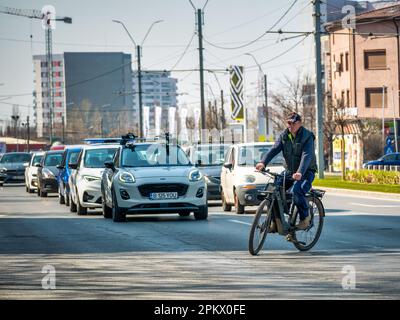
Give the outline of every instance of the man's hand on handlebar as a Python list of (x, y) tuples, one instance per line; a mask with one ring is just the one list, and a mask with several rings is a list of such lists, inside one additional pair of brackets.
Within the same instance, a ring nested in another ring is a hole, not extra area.
[(264, 163), (260, 162), (258, 164), (257, 162), (255, 169), (258, 171), (263, 171), (265, 170), (265, 166)]
[(292, 175), (292, 178), (297, 181), (300, 181), (302, 178), (302, 174), (300, 173), (296, 173)]

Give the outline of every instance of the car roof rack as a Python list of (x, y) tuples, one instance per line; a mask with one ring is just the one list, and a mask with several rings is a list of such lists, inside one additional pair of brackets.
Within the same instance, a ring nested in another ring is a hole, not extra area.
[(110, 144), (114, 143), (118, 143), (123, 139), (119, 138), (87, 138), (82, 140), (87, 144), (105, 144), (110, 143)]

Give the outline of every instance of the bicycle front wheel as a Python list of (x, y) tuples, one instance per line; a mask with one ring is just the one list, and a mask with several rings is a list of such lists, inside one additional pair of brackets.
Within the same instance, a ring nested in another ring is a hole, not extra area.
[(264, 244), (272, 219), (272, 204), (270, 199), (266, 199), (261, 202), (256, 211), (255, 217), (253, 223), (251, 227), (249, 238), (249, 251), (251, 255), (257, 255), (262, 248)]
[[(294, 234), (294, 239), (293, 243), (296, 248), (301, 251), (307, 251), (311, 249), (317, 242), (319, 238), (322, 231), (324, 220), (324, 208), (322, 203), (320, 199), (315, 197), (310, 197), (307, 199), (309, 207), (309, 213), (311, 216), (311, 220), (310, 227), (305, 230), (296, 230)], [(300, 218), (296, 207), (296, 223), (298, 223)]]

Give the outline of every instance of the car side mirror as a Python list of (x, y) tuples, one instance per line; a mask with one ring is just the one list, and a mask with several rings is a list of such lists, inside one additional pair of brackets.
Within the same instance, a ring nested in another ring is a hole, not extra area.
[(26, 162), (24, 163), (23, 164), (24, 167), (29, 167), (29, 162)]
[(63, 170), (65, 167), (61, 165), (57, 165), (56, 168), (60, 170)]
[(35, 163), (34, 166), (39, 168), (42, 167), (40, 163)]
[(73, 169), (77, 169), (78, 168), (78, 164), (76, 163), (70, 163), (68, 164), (69, 168)]
[(114, 171), (115, 169), (115, 165), (113, 161), (108, 161), (104, 162), (104, 165), (105, 167)]
[(230, 170), (233, 168), (233, 164), (231, 163), (226, 163), (225, 162), (224, 167)]
[(202, 164), (202, 160), (199, 159), (196, 164), (196, 166), (201, 166)]

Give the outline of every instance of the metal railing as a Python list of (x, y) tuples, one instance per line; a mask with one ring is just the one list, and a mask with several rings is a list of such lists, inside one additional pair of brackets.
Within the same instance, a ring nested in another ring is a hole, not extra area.
[(392, 171), (400, 171), (400, 166), (392, 165), (366, 165), (365, 169), (371, 170), (375, 170)]

